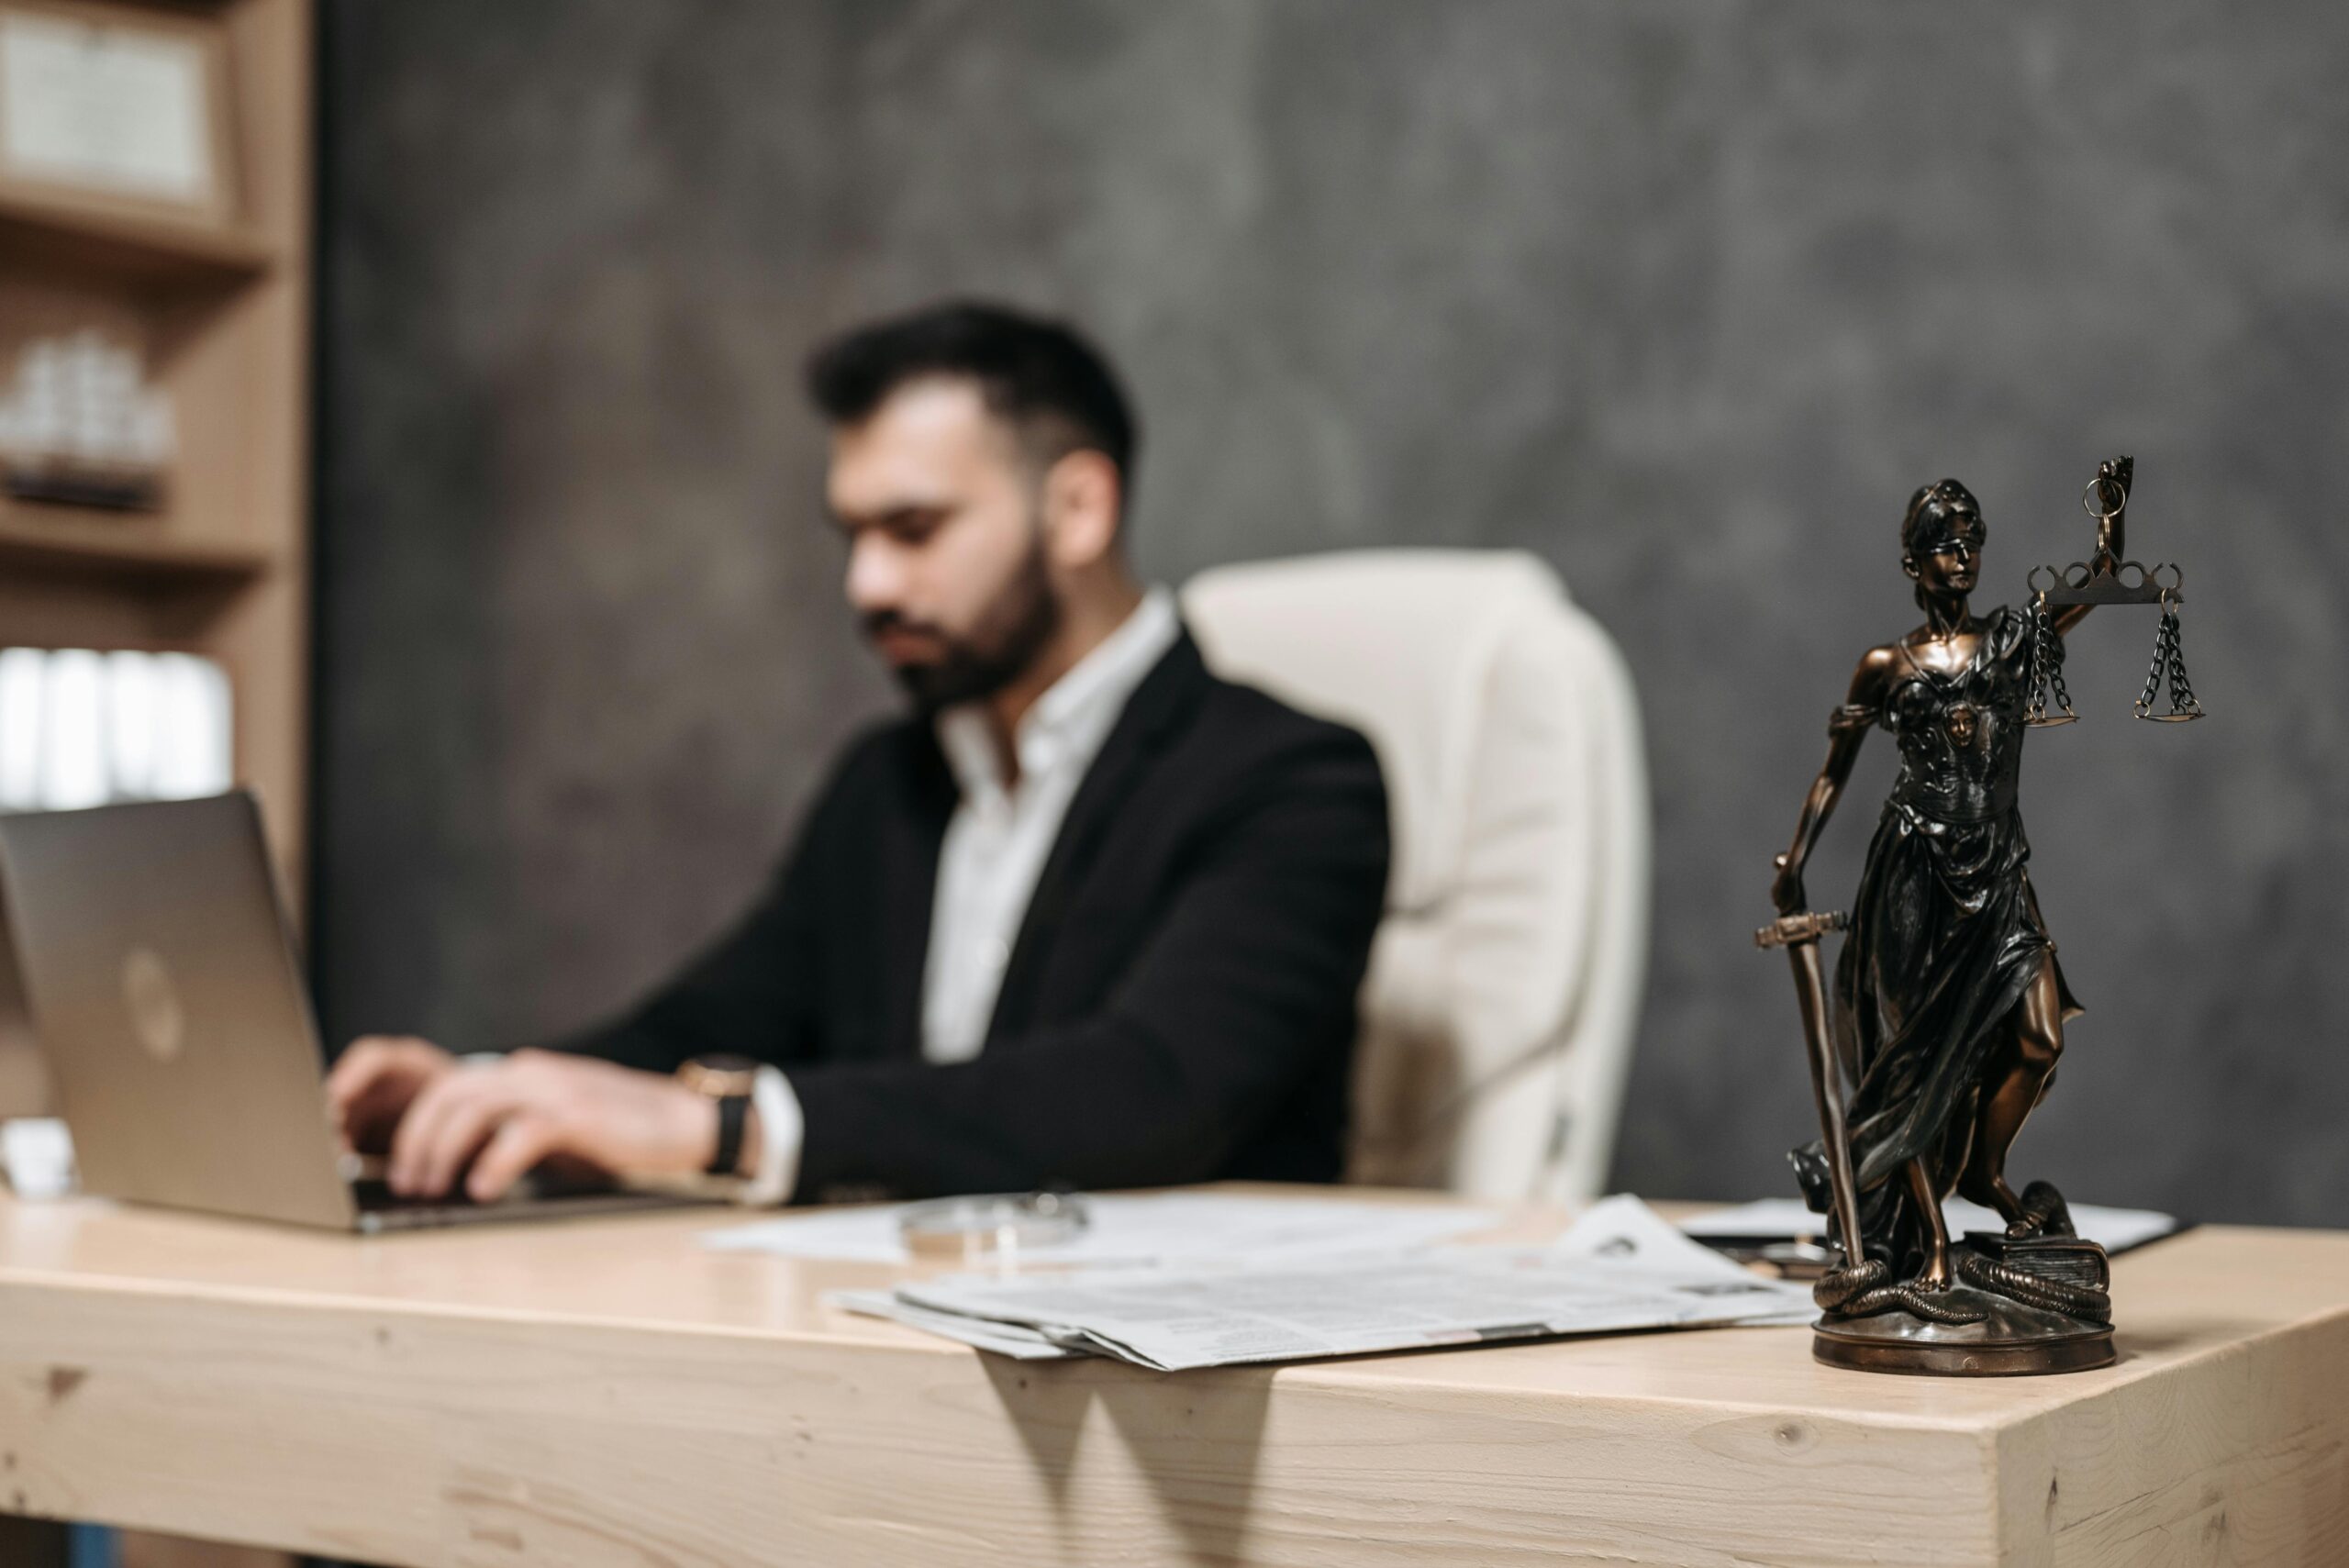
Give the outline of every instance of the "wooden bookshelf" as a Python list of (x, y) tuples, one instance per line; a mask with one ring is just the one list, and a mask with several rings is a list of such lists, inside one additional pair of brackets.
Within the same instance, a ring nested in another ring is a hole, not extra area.
[[(204, 654), (224, 666), (234, 688), (236, 774), (261, 793), (284, 887), (300, 890), (304, 875), (308, 576), (307, 481), (313, 142), (314, 0), (0, 0), (0, 9), (166, 30), (197, 42), (214, 65), (209, 89), (224, 103), (212, 150), (220, 199), (207, 211), (186, 211), (0, 173), (0, 365), (28, 338), (91, 328), (137, 346), (173, 404), (176, 451), (162, 510), (133, 514), (0, 499), (0, 645), (174, 650)], [(46, 1075), (29, 1039), (5, 948), (0, 946), (0, 1118), (48, 1109)], [(282, 1555), (128, 1533), (119, 1542), (125, 1568), (290, 1568)], [(0, 1562), (62, 1563), (63, 1534), (55, 1528), (0, 1518)]]
[[(0, 172), (0, 369), (12, 366), (24, 340), (91, 328), (142, 351), (147, 373), (172, 399), (176, 446), (162, 509), (136, 513), (0, 499), (0, 645), (187, 651), (214, 659), (227, 670), (234, 689), (236, 773), (262, 793), (286, 887), (303, 886), (308, 578), (307, 481), (313, 139), (313, 0), (0, 0), (0, 11), (140, 28), (194, 41), (213, 64), (215, 202), (197, 209)], [(0, 1117), (38, 1107), (40, 1075), (0, 982)]]

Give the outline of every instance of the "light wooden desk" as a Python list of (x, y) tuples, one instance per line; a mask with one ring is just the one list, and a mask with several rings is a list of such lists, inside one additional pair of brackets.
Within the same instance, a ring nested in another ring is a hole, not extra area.
[[(1160, 1376), (1098, 1361), (1021, 1366), (819, 1305), (823, 1288), (883, 1281), (889, 1270), (702, 1251), (694, 1234), (734, 1215), (690, 1214), (359, 1240), (82, 1204), (0, 1205), (0, 1507), (431, 1568), (732, 1568), (742, 1564), (1511, 1563), (2150, 1565), (2349, 1562), (2349, 1234), (2206, 1229), (2115, 1262), (2121, 1363), (2068, 1378), (1980, 1382), (1874, 1377), (1815, 1365), (1800, 1329), (1691, 1332)], [(1558, 1216), (1528, 1215), (1518, 1234), (1546, 1235)]]

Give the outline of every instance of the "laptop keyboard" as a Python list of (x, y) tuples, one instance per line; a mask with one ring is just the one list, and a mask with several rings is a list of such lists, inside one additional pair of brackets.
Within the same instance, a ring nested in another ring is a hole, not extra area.
[(406, 1195), (394, 1192), (387, 1183), (378, 1178), (361, 1178), (351, 1183), (355, 1198), (362, 1211), (380, 1213), (443, 1209), (467, 1211), (520, 1202), (541, 1202), (582, 1197), (612, 1195), (618, 1190), (609, 1180), (592, 1176), (567, 1177), (540, 1170), (518, 1182), (507, 1195), (487, 1206), (472, 1199), (460, 1185), (439, 1196)]

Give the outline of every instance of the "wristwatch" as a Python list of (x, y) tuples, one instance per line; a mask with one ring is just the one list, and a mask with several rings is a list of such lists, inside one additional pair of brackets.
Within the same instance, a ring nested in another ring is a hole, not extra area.
[(717, 1054), (688, 1060), (678, 1068), (676, 1077), (687, 1087), (715, 1101), (718, 1118), (718, 1134), (713, 1156), (704, 1173), (713, 1175), (738, 1175), (747, 1117), (759, 1064), (747, 1058)]

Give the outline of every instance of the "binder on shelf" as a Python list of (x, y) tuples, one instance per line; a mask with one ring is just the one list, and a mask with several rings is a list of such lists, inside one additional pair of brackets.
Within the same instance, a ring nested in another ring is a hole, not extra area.
[(74, 809), (106, 804), (110, 795), (105, 723), (106, 678), (102, 656), (88, 650), (62, 650), (49, 656), (40, 747), (40, 805), (50, 810)]
[(159, 707), (153, 662), (150, 656), (133, 651), (117, 651), (107, 656), (106, 695), (106, 747), (113, 795), (117, 798), (149, 798), (155, 787), (161, 746), (158, 733)]
[(221, 793), (231, 786), (233, 735), (230, 692), (225, 672), (211, 661), (180, 653), (155, 655), (157, 756), (148, 798), (188, 798)]
[(46, 693), (46, 656), (41, 650), (27, 648), (0, 649), (0, 809), (36, 809), (41, 805), (41, 740)]
[(15, 648), (0, 650), (0, 810), (69, 809), (122, 801), (186, 798), (222, 793), (233, 784), (233, 702), (228, 680), (218, 663), (189, 654)]

